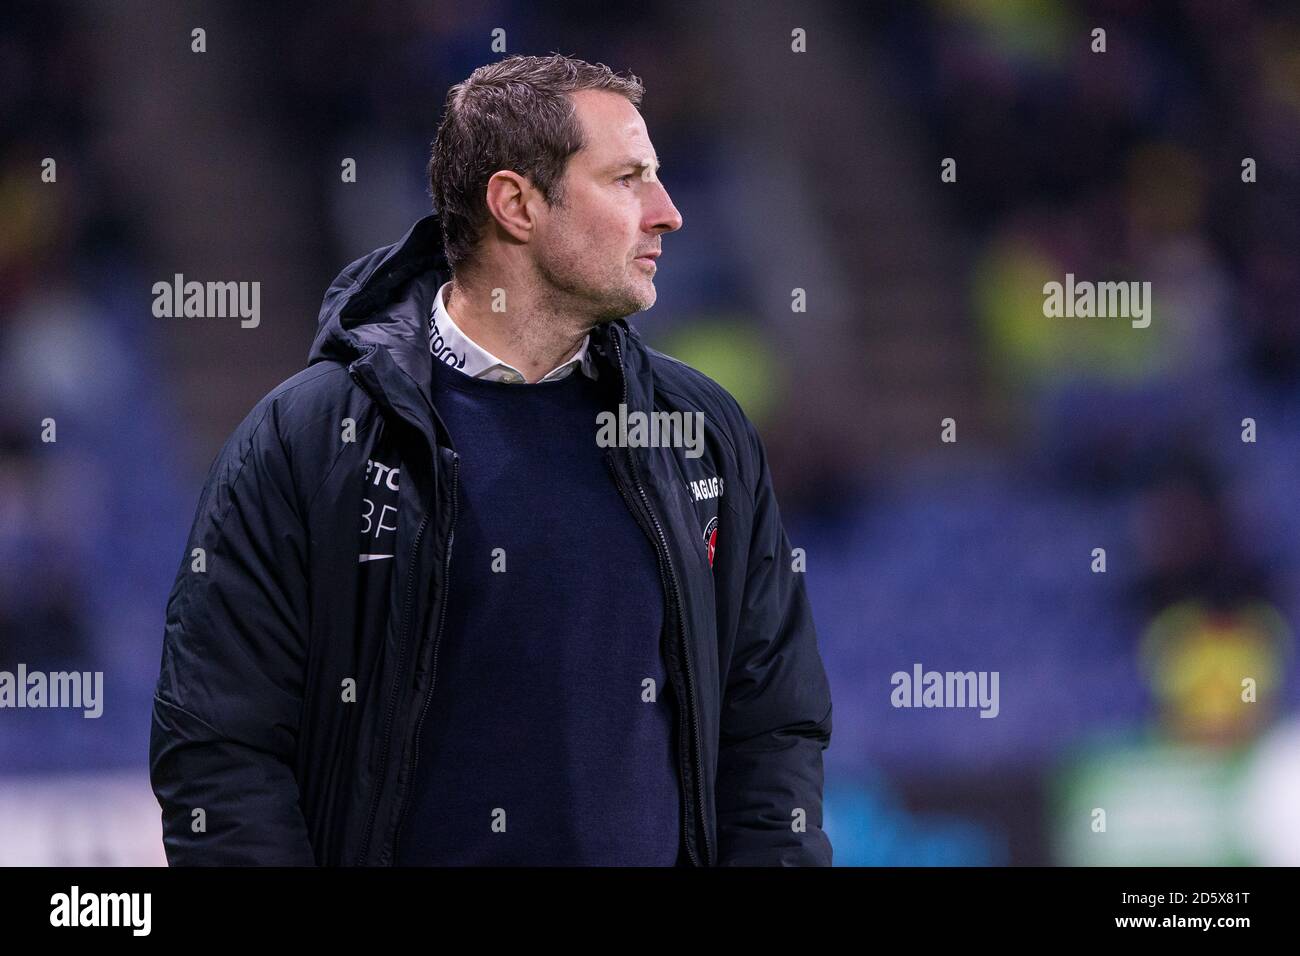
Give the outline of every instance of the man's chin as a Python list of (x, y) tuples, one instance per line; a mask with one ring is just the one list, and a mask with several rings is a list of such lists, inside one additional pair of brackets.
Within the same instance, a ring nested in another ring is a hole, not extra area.
[(637, 290), (633, 292), (630, 298), (635, 304), (633, 311), (637, 312), (646, 311), (654, 305), (657, 298), (657, 291), (653, 283), (653, 279), (647, 279), (643, 286), (639, 286)]
[(629, 290), (629, 294), (609, 302), (607, 306), (597, 318), (597, 324), (604, 324), (649, 309), (654, 303), (657, 297), (654, 288), (650, 285), (648, 293), (639, 290), (635, 291)]

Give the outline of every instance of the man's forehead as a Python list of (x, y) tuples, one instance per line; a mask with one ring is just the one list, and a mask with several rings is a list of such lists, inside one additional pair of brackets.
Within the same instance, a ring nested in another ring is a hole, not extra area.
[(584, 90), (574, 94), (577, 111), (585, 132), (584, 160), (600, 167), (626, 160), (638, 163), (658, 166), (658, 158), (650, 142), (643, 118), (633, 104), (621, 95), (605, 91)]

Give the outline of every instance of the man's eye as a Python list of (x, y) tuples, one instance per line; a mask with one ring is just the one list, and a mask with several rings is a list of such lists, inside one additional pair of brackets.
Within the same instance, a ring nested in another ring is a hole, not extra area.
[(637, 177), (639, 175), (636, 173), (630, 173), (619, 177), (618, 181), (622, 182), (631, 180)]

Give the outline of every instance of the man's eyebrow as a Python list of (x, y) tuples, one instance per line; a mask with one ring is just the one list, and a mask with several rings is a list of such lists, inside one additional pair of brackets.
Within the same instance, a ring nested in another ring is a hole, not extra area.
[[(647, 159), (639, 157), (628, 157), (607, 167), (607, 172), (611, 172), (628, 167), (641, 168), (647, 165)], [(653, 160), (655, 170), (659, 169), (661, 165), (657, 155)]]

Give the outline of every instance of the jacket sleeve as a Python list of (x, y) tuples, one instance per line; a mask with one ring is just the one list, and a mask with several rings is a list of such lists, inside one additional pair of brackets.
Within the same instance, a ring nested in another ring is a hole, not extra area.
[(268, 395), (240, 425), (215, 460), (205, 482), (185, 552), (167, 606), (161, 669), (154, 701), (150, 743), (150, 780), (162, 809), (164, 847), (170, 865), (314, 865), (315, 860), (299, 801), (299, 791), (292, 768), (302, 696), (308, 611), (306, 531), (294, 496), (289, 461), (276, 428), (274, 400)]
[(716, 799), (719, 865), (832, 865), (832, 846), (822, 829), (823, 751), (829, 744), (831, 729), (831, 697), (801, 571), (794, 571), (790, 544), (782, 525), (763, 446), (751, 423), (745, 422), (756, 478), (753, 521), (737, 637), (730, 663), (722, 709)]

